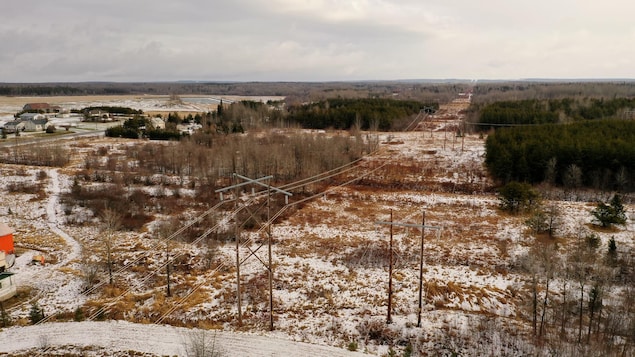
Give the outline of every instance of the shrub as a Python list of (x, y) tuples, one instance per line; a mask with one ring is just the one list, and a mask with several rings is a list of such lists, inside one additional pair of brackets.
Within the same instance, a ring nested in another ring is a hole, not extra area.
[(360, 334), (366, 341), (371, 340), (375, 341), (379, 344), (392, 344), (397, 337), (397, 333), (389, 328), (384, 321), (374, 319), (372, 320), (364, 320), (356, 327)]
[(0, 327), (8, 327), (12, 325), (13, 323), (10, 316), (5, 310), (3, 305), (1, 301), (0, 304)]
[(36, 324), (42, 320), (44, 319), (44, 312), (42, 308), (41, 309), (36, 301), (31, 304), (31, 308), (29, 313), (29, 317), (30, 321), (32, 324)]
[(83, 321), (85, 317), (84, 318), (84, 313), (80, 306), (75, 309), (74, 316), (74, 321), (79, 322), (79, 321)]
[(139, 138), (139, 134), (137, 130), (136, 129), (119, 126), (108, 128), (105, 132), (106, 137), (120, 137), (124, 138), (137, 139)]
[(514, 213), (524, 212), (535, 208), (539, 201), (539, 195), (529, 184), (512, 181), (499, 190), (500, 209)]

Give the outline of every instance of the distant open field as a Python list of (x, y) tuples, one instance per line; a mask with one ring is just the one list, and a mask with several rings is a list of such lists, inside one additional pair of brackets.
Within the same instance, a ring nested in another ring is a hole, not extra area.
[(46, 103), (58, 105), (65, 109), (78, 109), (88, 106), (96, 106), (100, 105), (109, 106), (125, 106), (151, 113), (158, 113), (177, 112), (184, 113), (205, 112), (215, 110), (220, 100), (227, 102), (244, 100), (263, 101), (285, 99), (281, 96), (243, 96), (187, 95), (181, 96), (182, 103), (174, 103), (170, 101), (170, 96), (166, 95), (104, 95), (100, 96), (48, 96), (36, 97), (28, 96), (24, 97), (14, 96), (0, 96), (0, 115), (6, 115), (18, 113), (27, 103)]

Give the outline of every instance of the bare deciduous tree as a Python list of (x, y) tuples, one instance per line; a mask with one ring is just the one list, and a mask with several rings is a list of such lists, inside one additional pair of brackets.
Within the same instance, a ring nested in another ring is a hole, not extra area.
[(121, 215), (117, 212), (111, 209), (107, 208), (102, 213), (100, 217), (102, 222), (101, 229), (101, 234), (106, 250), (107, 269), (109, 276), (109, 284), (112, 285), (113, 284), (112, 267), (112, 252), (114, 237), (113, 238), (114, 233), (121, 228), (122, 223), (122, 219)]

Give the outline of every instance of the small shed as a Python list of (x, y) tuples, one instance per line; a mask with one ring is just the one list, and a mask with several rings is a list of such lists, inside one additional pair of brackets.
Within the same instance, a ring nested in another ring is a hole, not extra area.
[(15, 273), (7, 272), (0, 272), (0, 301), (7, 300), (16, 295), (17, 291), (15, 280), (13, 277)]
[(0, 251), (4, 251), (8, 255), (15, 254), (14, 242), (13, 237), (13, 230), (9, 226), (4, 223), (0, 222)]

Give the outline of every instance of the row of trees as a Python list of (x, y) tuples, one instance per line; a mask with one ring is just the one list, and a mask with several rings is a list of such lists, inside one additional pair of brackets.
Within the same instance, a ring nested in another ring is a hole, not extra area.
[(86, 107), (76, 112), (78, 112), (87, 115), (92, 111), (97, 110), (107, 112), (111, 114), (120, 115), (130, 116), (135, 115), (139, 115), (143, 114), (143, 110), (138, 110), (127, 107), (115, 106), (89, 106), (91, 107)]
[[(337, 168), (359, 158), (364, 154), (375, 150), (378, 144), (377, 137), (347, 136), (307, 135), (257, 134), (239, 135), (216, 135), (211, 146), (198, 144), (191, 138), (177, 142), (161, 143), (141, 143), (137, 145), (123, 145), (118, 152), (104, 146), (87, 156), (84, 163), (85, 170), (79, 172), (65, 202), (70, 206), (77, 204), (91, 209), (96, 217), (106, 207), (122, 213), (125, 228), (134, 229), (147, 222), (150, 215), (156, 212), (168, 213), (176, 202), (171, 202), (168, 198), (179, 201), (179, 188), (196, 189), (195, 200), (207, 205), (218, 197), (213, 192), (221, 185), (229, 183), (224, 179), (233, 172), (250, 177), (274, 176), (273, 185), (294, 181)], [(153, 196), (141, 189), (132, 189), (135, 185), (157, 186)], [(169, 187), (171, 195), (161, 194), (162, 187)], [(101, 182), (93, 188), (89, 182)]]
[(635, 81), (611, 82), (566, 82), (526, 81), (504, 82), (493, 82), (479, 81), (473, 88), (473, 92), (472, 103), (479, 105), (496, 102), (505, 101), (534, 100), (571, 98), (578, 99), (593, 98), (597, 99), (606, 98), (631, 98), (635, 90)]
[[(273, 175), (275, 181), (284, 182), (311, 176), (340, 166), (357, 159), (364, 154), (374, 150), (378, 144), (376, 138), (357, 136), (298, 135), (288, 136), (281, 134), (262, 135), (258, 134), (247, 134), (243, 136), (216, 136), (212, 145), (198, 145), (193, 138), (176, 143), (158, 145), (150, 143), (125, 147), (125, 152), (121, 158), (111, 157), (107, 161), (100, 160), (98, 152), (86, 159), (86, 165), (92, 170), (130, 171), (129, 167), (134, 167), (135, 174), (143, 176), (157, 173), (176, 176), (183, 178), (187, 176), (192, 180), (199, 182), (214, 182), (222, 174), (234, 172), (251, 177)], [(134, 161), (124, 165), (124, 160)]]
[(289, 107), (288, 121), (300, 124), (303, 128), (320, 129), (332, 128), (339, 129), (349, 129), (354, 126), (364, 130), (388, 130), (393, 129), (396, 120), (405, 118), (418, 113), (423, 108), (427, 106), (438, 108), (438, 103), (426, 104), (415, 101), (404, 101), (389, 99), (328, 99), (320, 102)]
[(550, 125), (525, 127), (502, 128), (487, 137), (485, 163), (491, 174), (504, 183), (514, 181), (534, 183), (544, 182), (575, 188), (584, 186), (602, 189), (614, 189), (632, 191), (635, 187), (635, 161), (635, 121), (608, 120), (583, 122), (566, 125)]
[(35, 145), (16, 145), (10, 149), (5, 149), (0, 155), (0, 162), (25, 165), (63, 167), (69, 162), (69, 150), (62, 145), (40, 144)]
[(635, 108), (635, 99), (629, 98), (615, 98), (608, 100), (601, 98), (564, 98), (560, 99), (533, 99), (517, 101), (505, 101), (482, 105), (474, 104), (470, 110), (472, 114), (470, 120), (473, 121), (477, 116), (480, 130), (488, 130), (493, 127), (504, 125), (531, 125), (583, 120), (614, 118), (633, 118), (631, 111)]

